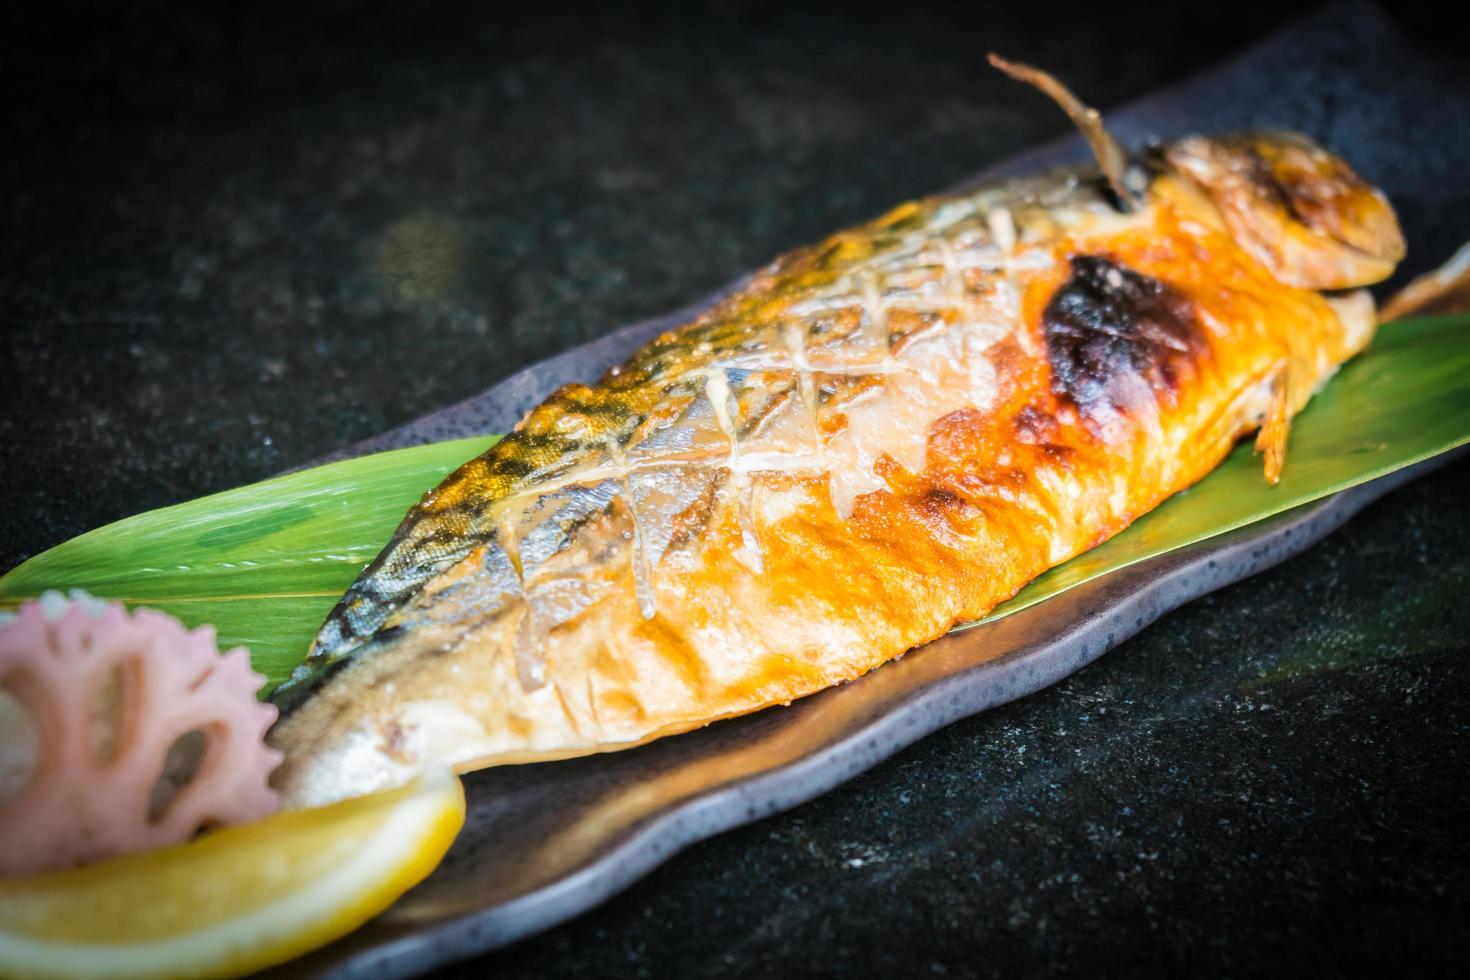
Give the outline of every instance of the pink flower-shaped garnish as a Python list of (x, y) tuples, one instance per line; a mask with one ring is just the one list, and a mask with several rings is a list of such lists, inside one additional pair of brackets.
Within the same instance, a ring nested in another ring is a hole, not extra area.
[(188, 631), (171, 616), (146, 609), (130, 614), (119, 603), (100, 604), (88, 597), (67, 606), (52, 597), (23, 605), (14, 620), (0, 627), (0, 698), (8, 694), (11, 732), (0, 768), (0, 783), (10, 782), (0, 801), (0, 874), (24, 874), (183, 842), (205, 827), (256, 820), (276, 810), (279, 802), (266, 780), (282, 756), (264, 745), (263, 736), (278, 712), (255, 697), (265, 679), (252, 671), (244, 648), (219, 653), (212, 626)]

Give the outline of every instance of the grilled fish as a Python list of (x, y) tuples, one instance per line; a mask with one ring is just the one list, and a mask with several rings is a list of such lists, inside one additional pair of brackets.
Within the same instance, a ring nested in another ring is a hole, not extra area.
[(1369, 343), (1377, 321), (1365, 286), (1391, 274), (1405, 247), (1391, 206), (1344, 162), (1298, 134), (1269, 132), (1228, 138), (1188, 137), (1130, 156), (1051, 75), (993, 58), (999, 68), (1051, 95), (1087, 134), (1099, 166), (921, 200), (773, 262), (744, 288), (685, 326), (659, 337), (593, 386), (564, 386), (486, 453), (466, 463), (420, 501), (327, 619), (303, 667), (273, 696), (283, 713), (269, 740), (287, 756), (274, 781), (294, 805), (313, 805), (399, 783), (431, 764), (465, 769), (621, 749), (795, 698), (853, 678), (990, 610), (1044, 570), (1096, 545), (1215, 467), (1241, 436), (1257, 430), (1267, 481), (1280, 475), (1290, 419), (1339, 365)]

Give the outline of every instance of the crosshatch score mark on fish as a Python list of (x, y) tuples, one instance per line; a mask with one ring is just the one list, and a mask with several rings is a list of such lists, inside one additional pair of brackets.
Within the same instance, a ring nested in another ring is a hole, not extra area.
[(1185, 138), (1136, 157), (1114, 142), (1098, 117), (1046, 73), (992, 58), (997, 67), (1051, 95), (1086, 133), (1099, 166), (908, 203), (872, 222), (781, 258), (694, 322), (657, 338), (597, 384), (562, 387), (505, 438), (425, 495), (326, 621), (305, 665), (274, 696), (285, 712), (271, 739), (288, 756), (275, 781), (295, 803), (317, 803), (397, 783), (433, 764), (470, 768), (620, 749), (811, 693), (865, 672), (988, 611), (1044, 570), (1095, 545), (1215, 467), (1242, 434), (1258, 430), (1268, 480), (1283, 466), (1289, 419), (1334, 370), (1371, 340), (1376, 317), (1364, 287), (1390, 274), (1404, 248), (1389, 204), (1341, 160), (1294, 133)]

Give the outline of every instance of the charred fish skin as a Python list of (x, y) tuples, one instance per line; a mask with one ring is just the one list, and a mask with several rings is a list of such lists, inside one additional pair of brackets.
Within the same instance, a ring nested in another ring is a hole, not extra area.
[[(1000, 250), (990, 242), (991, 224), (1018, 209), (1045, 209), (1067, 204), (1083, 212), (1112, 213), (1099, 182), (1064, 173), (954, 199), (938, 198), (903, 205), (873, 223), (774, 262), (746, 290), (686, 327), (658, 337), (626, 363), (613, 368), (598, 386), (570, 385), (559, 389), (491, 450), (460, 467), (409, 511), (387, 546), (350, 587), (321, 628), (307, 660), (281, 694), (302, 685), (368, 637), (429, 578), (499, 532), (492, 515), (500, 501), (589, 470), (589, 459), (605, 464), (608, 447), (625, 446), (643, 428), (667, 429), (671, 411), (706, 394), (712, 368), (722, 366), (743, 393), (810, 355), (812, 367), (805, 380), (792, 375), (781, 398), (798, 397), (823, 406), (839, 398), (840, 379), (883, 370), (878, 362), (933, 326), (945, 307), (920, 296), (909, 311), (898, 301), (864, 294), (882, 281), (891, 292), (904, 293), (903, 286), (888, 286), (887, 274), (920, 282), (944, 274), (957, 308), (963, 309), (964, 278), (1000, 270)], [(879, 328), (855, 329), (863, 302), (885, 306), (893, 337), (878, 337)], [(753, 431), (782, 402), (774, 399), (755, 414), (745, 411), (740, 424)], [(845, 343), (860, 350), (856, 363), (840, 363)], [(704, 457), (727, 455), (723, 433)], [(691, 444), (681, 451), (695, 462), (700, 450)]]
[[(1269, 135), (1187, 146), (1188, 161), (1164, 148), (1136, 199), (1122, 203), (1117, 181), (1092, 173), (1063, 174), (904, 205), (875, 221), (783, 258), (695, 322), (658, 338), (596, 385), (563, 387), (491, 450), (460, 468), (420, 502), (327, 621), (303, 670), (276, 695), (286, 714), (271, 736), (288, 757), (275, 782), (296, 804), (319, 803), (393, 784), (436, 762), (466, 768), (619, 749), (813, 692), (858, 675), (987, 611), (1045, 569), (1095, 545), (1216, 466), (1240, 435), (1260, 427), (1268, 477), (1279, 473), (1289, 418), (1333, 370), (1372, 338), (1371, 303), (1325, 298), (1317, 289), (1354, 289), (1393, 266), (1396, 226), (1387, 203), (1337, 159), (1295, 137)], [(1290, 249), (1262, 252), (1253, 234), (1276, 222), (1296, 236)]]

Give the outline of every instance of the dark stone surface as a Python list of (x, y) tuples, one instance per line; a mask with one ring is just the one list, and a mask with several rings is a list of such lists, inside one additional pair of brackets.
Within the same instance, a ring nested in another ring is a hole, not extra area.
[(1058, 686), (942, 730), (837, 790), (791, 812), (697, 845), (600, 909), (463, 970), (493, 969), (495, 976), (1035, 976), (1450, 975), (1470, 950), (1470, 743), (1470, 611), (1463, 599), (1470, 582), (1470, 464), (1462, 463), (1387, 497), (1301, 557), (1179, 610)]
[(0, 23), (8, 150), (0, 155), (0, 310), (7, 375), (0, 418), (0, 458), (11, 516), (0, 530), (0, 567), (109, 520), (277, 472), (476, 392), (519, 367), (623, 323), (656, 315), (698, 298), (773, 256), (1068, 131), (1066, 120), (983, 63), (987, 47), (1056, 67), (1081, 93), (1106, 108), (1201, 67), (1286, 20), (1289, 4), (1253, 11), (1198, 4), (1126, 11), (1036, 4), (864, 7), (802, 12), (782, 3), (571, 7), (496, 17), (479, 4), (237, 4), (203, 13), (189, 5), (59, 4), (0, 15), (44, 22)]
[[(1197, 69), (1286, 20), (1286, 6), (1175, 5), (1121, 14), (1102, 5), (916, 6), (809, 13), (774, 4), (493, 14), (471, 3), (381, 7), (340, 3), (203, 14), (182, 9), (48, 9), (3, 28), (8, 147), (0, 160), (0, 315), (6, 376), (0, 395), (0, 568), (107, 520), (267, 475), (456, 400), (549, 353), (696, 298), (777, 252), (957, 179), (1067, 128), (982, 64), (986, 47), (1050, 66), (1104, 108)], [(1010, 974), (1355, 972), (1364, 965), (1409, 972), (1464, 962), (1467, 952), (1467, 639), (1470, 635), (1470, 465), (1462, 463), (1391, 497), (1302, 558), (1180, 611), (1057, 688), (940, 732), (820, 801), (695, 847), (598, 911), (473, 965), (499, 975)], [(1406, 24), (1429, 45), (1464, 44), (1410, 11)]]

